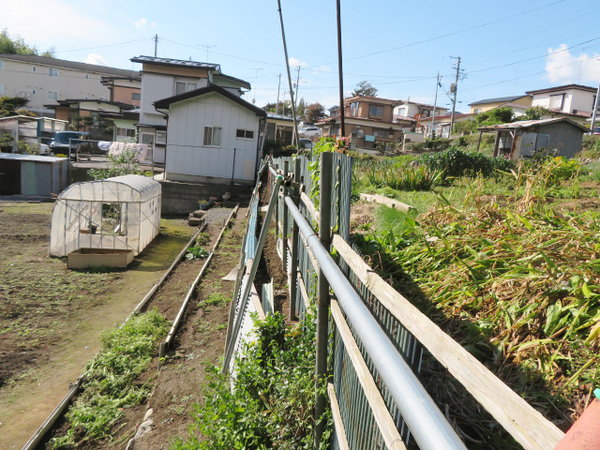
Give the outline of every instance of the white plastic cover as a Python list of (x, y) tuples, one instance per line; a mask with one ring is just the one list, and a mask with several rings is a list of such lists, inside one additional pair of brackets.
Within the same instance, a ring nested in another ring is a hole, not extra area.
[(70, 186), (60, 194), (53, 209), (50, 238), (50, 256), (67, 256), (70, 252), (83, 248), (114, 249), (132, 249), (136, 256), (150, 243), (160, 230), (161, 197), (161, 184), (148, 177), (136, 175), (127, 175), (97, 181), (77, 183)]

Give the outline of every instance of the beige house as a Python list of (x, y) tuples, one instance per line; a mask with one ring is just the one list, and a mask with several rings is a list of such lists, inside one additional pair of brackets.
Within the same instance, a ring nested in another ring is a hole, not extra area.
[(110, 100), (111, 96), (111, 90), (101, 82), (103, 77), (109, 77), (113, 76), (130, 79), (139, 79), (139, 73), (134, 71), (69, 61), (35, 55), (0, 54), (0, 96), (21, 97), (29, 99), (28, 109), (40, 115), (52, 116), (53, 110), (44, 105), (57, 105), (59, 100), (68, 98)]
[(502, 107), (510, 107), (516, 115), (522, 115), (524, 111), (532, 106), (532, 99), (530, 95), (518, 95), (516, 96), (511, 96), (492, 98), (480, 100), (469, 104), (471, 114), (478, 114)]

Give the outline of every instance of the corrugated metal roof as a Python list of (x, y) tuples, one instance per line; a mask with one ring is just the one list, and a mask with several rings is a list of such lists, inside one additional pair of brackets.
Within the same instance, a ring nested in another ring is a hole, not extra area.
[(588, 131), (586, 128), (564, 117), (558, 117), (560, 118), (555, 118), (535, 120), (520, 121), (509, 123), (500, 124), (492, 126), (482, 127), (478, 128), (478, 130), (492, 130), (515, 129), (522, 129), (539, 126), (551, 124), (561, 122), (567, 122), (579, 128), (584, 131)]
[(0, 54), (0, 59), (5, 60), (12, 60), (53, 67), (78, 70), (90, 72), (95, 72), (110, 75), (117, 75), (126, 77), (139, 78), (139, 72), (130, 70), (114, 68), (110, 67), (83, 63), (64, 60), (54, 58), (34, 55)]
[(43, 156), (37, 155), (31, 155), (11, 153), (0, 153), (0, 160), (14, 160), (36, 162), (49, 163), (66, 160), (68, 158), (62, 157)]

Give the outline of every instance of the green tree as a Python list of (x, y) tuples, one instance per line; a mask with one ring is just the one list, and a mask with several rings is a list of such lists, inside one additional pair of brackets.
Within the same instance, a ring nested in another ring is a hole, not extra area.
[(364, 80), (359, 82), (356, 86), (354, 90), (351, 94), (352, 97), (361, 96), (367, 96), (374, 97), (378, 94), (378, 89), (373, 86), (368, 81)]
[(25, 98), (19, 97), (12, 97), (4, 96), (0, 98), (0, 117), (7, 117), (15, 115), (17, 110), (26, 106), (29, 100)]
[(38, 49), (34, 46), (33, 47), (26, 44), (24, 40), (20, 37), (12, 38), (6, 29), (3, 29), (0, 33), (0, 54), (12, 54), (33, 55), (37, 55), (49, 57), (54, 57), (55, 52), (53, 48), (40, 54)]
[(518, 117), (518, 121), (531, 120), (538, 120), (542, 119), (545, 115), (549, 115), (550, 111), (546, 108), (542, 106), (536, 106), (529, 108), (525, 111), (524, 115)]
[(479, 126), (488, 126), (495, 125), (503, 123), (509, 123), (513, 121), (514, 117), (514, 113), (511, 107), (502, 107), (500, 108), (496, 108), (486, 112), (481, 113), (476, 116), (476, 120)]
[(301, 98), (298, 103), (298, 105), (296, 109), (296, 113), (298, 121), (305, 121), (307, 120), (306, 113), (306, 107), (305, 102), (303, 98)]
[(324, 117), (325, 117), (325, 108), (320, 103), (316, 102), (316, 103), (311, 104), (306, 107), (306, 121), (313, 123)]

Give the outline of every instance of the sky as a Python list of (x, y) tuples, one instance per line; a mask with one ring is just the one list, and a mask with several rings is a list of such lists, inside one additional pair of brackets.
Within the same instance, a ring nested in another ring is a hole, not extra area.
[[(596, 0), (540, 0), (466, 1), (341, 0), (343, 94), (348, 97), (360, 81), (367, 81), (378, 90), (378, 97), (434, 104), (438, 72), (441, 77), (437, 105), (450, 108), (449, 90), (456, 77), (456, 65), (460, 56), (457, 111), (468, 112), (470, 103), (483, 99), (523, 94), (527, 91), (573, 83), (596, 87), (600, 79), (600, 3)], [(251, 82), (252, 90), (243, 97), (261, 107), (277, 99), (280, 73), (279, 99), (290, 98), (277, 0), (233, 1), (180, 0), (176, 2), (152, 0), (2, 0), (0, 28), (42, 51), (54, 48), (56, 58), (136, 70), (142, 67), (129, 61), (134, 56), (153, 56), (158, 35), (157, 56), (221, 64), (222, 73)], [(339, 104), (338, 50), (335, 0), (280, 0), (293, 84), (299, 75), (298, 96), (308, 104), (318, 102), (327, 108)]]

